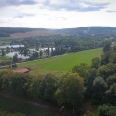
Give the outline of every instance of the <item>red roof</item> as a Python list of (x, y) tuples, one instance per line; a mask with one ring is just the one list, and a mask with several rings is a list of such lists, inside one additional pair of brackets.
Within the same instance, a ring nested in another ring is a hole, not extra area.
[(22, 69), (13, 70), (14, 72), (25, 73), (29, 72), (30, 71), (26, 68), (22, 68)]

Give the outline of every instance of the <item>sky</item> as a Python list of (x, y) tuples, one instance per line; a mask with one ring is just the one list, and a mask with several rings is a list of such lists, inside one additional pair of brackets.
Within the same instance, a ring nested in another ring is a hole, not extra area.
[(99, 26), (106, 27), (116, 27), (116, 0), (0, 0), (0, 27), (25, 27), (44, 28), (64, 28), (83, 27)]

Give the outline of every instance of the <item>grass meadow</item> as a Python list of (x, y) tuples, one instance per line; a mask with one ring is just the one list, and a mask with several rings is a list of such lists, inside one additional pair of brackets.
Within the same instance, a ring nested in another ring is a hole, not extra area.
[(65, 54), (60, 56), (51, 57), (43, 59), (39, 59), (34, 61), (29, 62), (25, 62), (17, 65), (18, 67), (16, 68), (28, 67), (32, 68), (32, 72), (30, 73), (37, 73), (35, 74), (43, 72), (44, 73), (59, 71), (60, 72), (64, 72), (71, 71), (72, 69), (75, 65), (79, 65), (81, 63), (86, 63), (90, 65), (91, 63), (91, 59), (95, 57), (100, 57), (102, 52), (102, 48), (96, 48), (98, 49), (94, 49), (82, 51), (74, 53)]

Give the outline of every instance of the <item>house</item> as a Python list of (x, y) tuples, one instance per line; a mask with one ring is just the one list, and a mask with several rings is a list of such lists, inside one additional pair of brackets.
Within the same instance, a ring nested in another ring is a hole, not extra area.
[(20, 62), (18, 63), (22, 62), (22, 58), (17, 58), (17, 62)]
[(13, 70), (13, 72), (24, 73), (28, 73), (30, 70), (26, 68), (23, 68), (19, 69)]

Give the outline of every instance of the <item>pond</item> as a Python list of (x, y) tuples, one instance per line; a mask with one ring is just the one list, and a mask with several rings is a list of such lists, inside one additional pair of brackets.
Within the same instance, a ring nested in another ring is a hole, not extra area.
[(11, 48), (11, 47), (15, 48), (24, 47), (24, 45), (3, 45), (5, 46), (0, 46), (0, 48), (7, 48), (7, 47)]
[(20, 52), (11, 52), (5, 55), (8, 56), (13, 57), (16, 53), (18, 56), (18, 58), (27, 59), (29, 58), (29, 56), (25, 56), (18, 53)]

